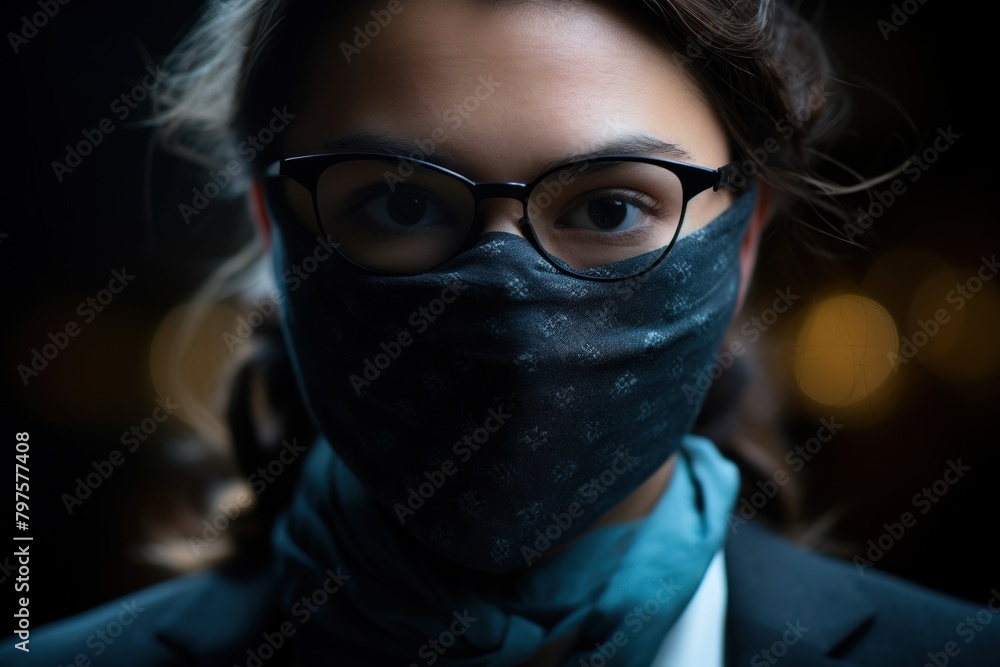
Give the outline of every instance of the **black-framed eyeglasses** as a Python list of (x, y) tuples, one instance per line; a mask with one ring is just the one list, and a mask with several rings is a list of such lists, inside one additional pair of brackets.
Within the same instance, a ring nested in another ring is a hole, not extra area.
[(369, 271), (406, 276), (432, 270), (473, 245), (485, 223), (476, 217), (480, 201), (493, 198), (512, 198), (524, 205), (519, 227), (538, 252), (561, 271), (588, 280), (621, 280), (649, 271), (663, 260), (677, 239), (689, 200), (711, 187), (715, 191), (729, 184), (728, 168), (711, 169), (661, 158), (623, 155), (604, 156), (552, 168), (530, 183), (498, 182), (478, 183), (458, 173), (426, 161), (395, 155), (363, 153), (339, 153), (287, 157), (268, 166), (267, 177), (286, 176), (310, 190), (315, 221), (346, 259)]

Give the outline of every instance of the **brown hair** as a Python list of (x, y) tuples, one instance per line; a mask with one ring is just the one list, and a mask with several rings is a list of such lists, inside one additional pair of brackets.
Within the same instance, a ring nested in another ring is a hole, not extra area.
[[(847, 187), (827, 181), (816, 171), (823, 153), (816, 149), (835, 136), (844, 117), (846, 98), (837, 88), (826, 49), (812, 27), (781, 2), (774, 0), (632, 0), (628, 7), (653, 25), (706, 95), (730, 136), (733, 157), (742, 178), (758, 178), (772, 187), (781, 200), (778, 210), (787, 215), (798, 203), (820, 208), (836, 217), (841, 210), (829, 196), (861, 190), (871, 183), (859, 182)], [(164, 63), (168, 74), (155, 97), (154, 116), (159, 127), (158, 140), (172, 150), (220, 165), (236, 157), (237, 138), (265, 126), (273, 107), (301, 104), (306, 53), (336, 12), (344, 13), (356, 3), (323, 3), (286, 0), (209, 0), (197, 24)], [(272, 144), (249, 167), (258, 176), (270, 160), (277, 157), (278, 145)]]

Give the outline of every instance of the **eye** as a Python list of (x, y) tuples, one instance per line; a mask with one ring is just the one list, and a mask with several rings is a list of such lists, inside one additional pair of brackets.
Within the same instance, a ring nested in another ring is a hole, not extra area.
[(392, 194), (373, 205), (369, 205), (365, 210), (371, 214), (376, 212), (370, 209), (384, 207), (389, 218), (396, 224), (407, 226), (412, 226), (424, 219), (428, 208), (428, 198), (422, 193), (400, 191)]
[(626, 222), (630, 212), (628, 203), (619, 200), (609, 199), (593, 200), (588, 204), (587, 211), (588, 218), (597, 228), (604, 229), (614, 229)]
[(397, 186), (393, 191), (382, 185), (358, 191), (348, 199), (344, 207), (347, 216), (355, 225), (362, 224), (376, 230), (386, 231), (421, 230), (456, 224), (455, 218), (446, 206), (431, 192), (422, 188)]
[(623, 190), (588, 193), (574, 202), (573, 206), (556, 221), (557, 226), (565, 228), (577, 228), (595, 231), (614, 232), (631, 230), (651, 222), (650, 218), (655, 218), (658, 211), (657, 203), (648, 197), (636, 192)]

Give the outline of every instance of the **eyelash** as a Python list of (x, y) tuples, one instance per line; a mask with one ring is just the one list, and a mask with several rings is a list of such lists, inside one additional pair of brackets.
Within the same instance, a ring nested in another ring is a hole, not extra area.
[(644, 199), (643, 197), (637, 196), (633, 190), (619, 189), (605, 189), (598, 191), (599, 196), (592, 196), (592, 193), (586, 193), (574, 199), (566, 208), (570, 210), (594, 200), (607, 199), (621, 201), (637, 208), (645, 214), (654, 217), (662, 214), (665, 210), (664, 205), (659, 202), (652, 204), (653, 198)]

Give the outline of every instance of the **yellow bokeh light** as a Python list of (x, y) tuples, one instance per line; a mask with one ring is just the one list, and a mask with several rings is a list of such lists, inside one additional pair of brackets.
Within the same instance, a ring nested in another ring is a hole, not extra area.
[(827, 299), (812, 307), (805, 317), (796, 340), (794, 366), (796, 382), (803, 393), (816, 402), (830, 406), (846, 407), (867, 399), (884, 383), (893, 369), (892, 361), (897, 353), (898, 341), (896, 327), (891, 316), (880, 304), (866, 297), (853, 294), (844, 294)]
[(967, 286), (970, 276), (951, 269), (936, 272), (923, 281), (914, 296), (909, 313), (910, 329), (904, 332), (904, 342), (900, 353), (909, 353), (923, 366), (940, 378), (954, 382), (973, 382), (990, 376), (1000, 370), (1000, 349), (996, 344), (996, 333), (1000, 328), (1000, 292), (993, 283), (979, 281), (972, 284), (981, 288), (973, 293)]

